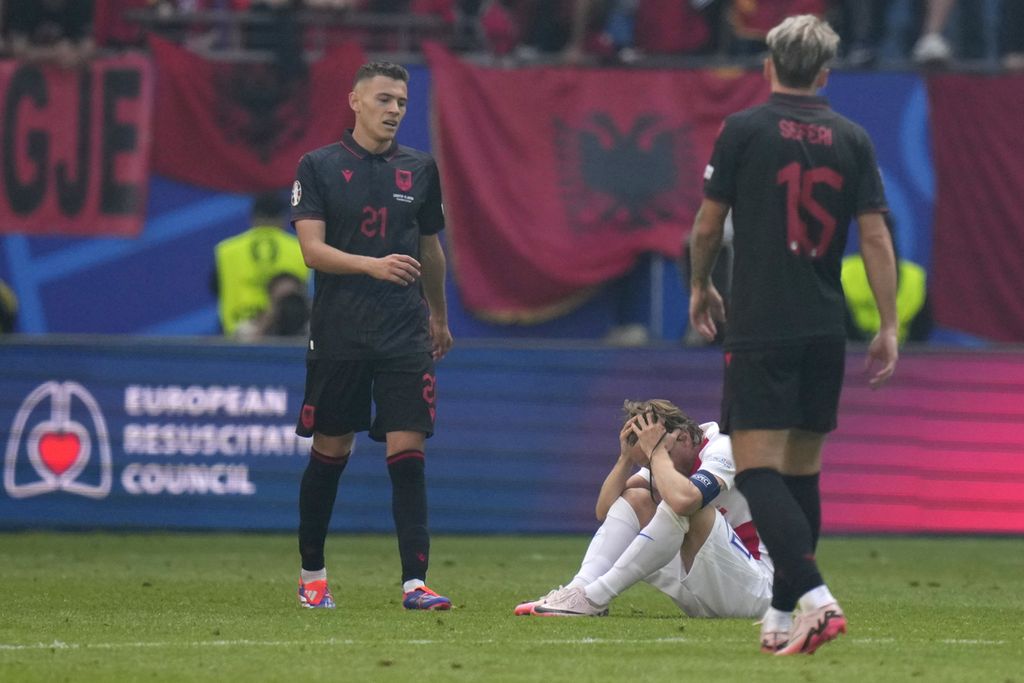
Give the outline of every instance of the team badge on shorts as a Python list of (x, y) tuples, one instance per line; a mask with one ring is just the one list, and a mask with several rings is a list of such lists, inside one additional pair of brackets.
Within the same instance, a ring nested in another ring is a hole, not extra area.
[(291, 194), (291, 206), (295, 207), (298, 206), (302, 196), (302, 190), (300, 181), (296, 180), (293, 184)]
[(302, 426), (307, 429), (312, 429), (315, 423), (315, 406), (304, 404), (301, 410), (300, 417)]

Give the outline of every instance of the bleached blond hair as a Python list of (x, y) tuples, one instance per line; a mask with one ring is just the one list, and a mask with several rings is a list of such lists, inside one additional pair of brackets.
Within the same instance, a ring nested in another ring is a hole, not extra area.
[(813, 15), (806, 14), (788, 17), (768, 32), (766, 40), (779, 82), (784, 86), (796, 88), (808, 88), (812, 86), (819, 73), (837, 54), (839, 37), (827, 22)]

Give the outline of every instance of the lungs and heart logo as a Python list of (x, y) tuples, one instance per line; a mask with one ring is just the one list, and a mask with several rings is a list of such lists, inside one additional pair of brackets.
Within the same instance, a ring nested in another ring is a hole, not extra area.
[(26, 397), (15, 416), (6, 448), (4, 466), (4, 487), (11, 498), (24, 498), (56, 491), (62, 491), (97, 499), (105, 498), (109, 494), (112, 481), (112, 459), (109, 435), (104, 418), (94, 397), (80, 383), (49, 381), (37, 387)]

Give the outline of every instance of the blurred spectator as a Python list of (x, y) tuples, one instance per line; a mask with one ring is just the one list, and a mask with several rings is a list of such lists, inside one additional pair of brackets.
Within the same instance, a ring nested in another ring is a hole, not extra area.
[(925, 0), (924, 11), (921, 34), (914, 46), (911, 55), (914, 61), (919, 64), (939, 64), (948, 62), (952, 56), (951, 46), (943, 34), (949, 17), (958, 0)]
[(302, 38), (302, 31), (296, 17), (296, 12), (302, 8), (302, 0), (252, 0), (249, 11), (256, 17), (264, 17), (269, 21), (249, 25), (246, 32), (245, 48), (269, 52), (274, 57), (270, 67), (270, 79), (275, 90), (287, 90), (288, 84), (305, 77), (307, 69)]
[(0, 334), (12, 333), (16, 331), (17, 327), (18, 305), (18, 300), (12, 289), (2, 280), (0, 280)]
[(10, 50), (14, 57), (21, 60), (53, 63), (65, 68), (75, 68), (88, 63), (94, 52), (92, 33), (93, 0), (8, 0), (4, 5), (5, 16), (4, 22)]
[(1002, 0), (999, 11), (999, 46), (998, 51), (1004, 68), (1011, 70), (1024, 70), (1024, 3), (1019, 0)]
[(832, 13), (834, 17), (833, 25), (837, 28), (841, 38), (842, 59), (845, 65), (855, 67), (868, 67), (876, 64), (878, 48), (886, 32), (886, 18), (890, 3), (886, 0), (838, 0), (834, 5)]
[(827, 8), (827, 0), (732, 0), (727, 15), (732, 34), (732, 42), (729, 52), (734, 55), (754, 55), (766, 51), (765, 38), (768, 31), (788, 16), (806, 14), (823, 16)]
[[(921, 29), (911, 51), (911, 57), (918, 65), (945, 65), (954, 59), (963, 60), (984, 60), (990, 55), (986, 26), (986, 0), (914, 0), (913, 9)], [(950, 34), (957, 40), (955, 46), (951, 43)], [(1020, 5), (1020, 0), (1013, 0), (1009, 4)]]
[[(535, 58), (542, 55), (552, 55), (561, 53), (570, 47), (577, 7), (577, 0), (517, 0), (509, 4), (517, 23), (522, 29), (522, 43), (517, 51), (520, 57), (527, 59)], [(590, 17), (589, 6), (584, 6), (582, 16)], [(581, 46), (586, 41), (582, 35), (577, 39)], [(578, 0), (588, 5), (592, 0)]]
[[(287, 274), (304, 284), (308, 281), (309, 270), (306, 266), (296, 237), (283, 229), (286, 207), (281, 197), (273, 193), (266, 193), (255, 198), (252, 220), (253, 227), (240, 234), (222, 241), (215, 246), (215, 270), (212, 285), (218, 297), (218, 306), (222, 332), (228, 336), (265, 334), (272, 329), (293, 329), (286, 324), (296, 319), (294, 300), (286, 297), (294, 292), (285, 284), (276, 283), (272, 293), (270, 285), (278, 275)], [(283, 311), (271, 311), (271, 304), (276, 302)]]
[(271, 278), (267, 285), (268, 307), (254, 318), (240, 322), (233, 335), (241, 341), (256, 341), (269, 337), (307, 336), (310, 310), (307, 284), (291, 273), (280, 273)]
[(690, 54), (704, 51), (711, 43), (711, 30), (700, 9), (711, 4), (706, 0), (581, 0), (576, 4), (572, 36), (566, 55), (566, 61), (578, 62), (589, 56), (604, 60), (614, 58), (621, 62), (633, 63), (645, 55)]
[(638, 0), (635, 23), (635, 47), (641, 54), (705, 54), (715, 49), (717, 42), (716, 29), (724, 0)]
[(368, 0), (305, 0), (306, 7), (310, 9), (337, 10), (364, 10)]
[(409, 10), (413, 15), (437, 17), (449, 25), (454, 25), (457, 16), (455, 0), (411, 0), (409, 6)]
[[(908, 341), (927, 341), (932, 329), (933, 322), (927, 296), (926, 271), (921, 265), (900, 257), (897, 249), (895, 225), (889, 212), (885, 216), (885, 223), (892, 237), (897, 264), (897, 286), (898, 338), (901, 343)], [(847, 335), (850, 340), (870, 341), (879, 330), (880, 320), (873, 293), (870, 288), (862, 255), (858, 252), (842, 258), (841, 280), (847, 305), (846, 316)]]
[(646, 345), (650, 340), (650, 332), (648, 323), (651, 293), (651, 276), (652, 260), (658, 256), (644, 253), (630, 271), (608, 284), (607, 288), (613, 305), (613, 316), (612, 325), (604, 338), (604, 343), (618, 347), (630, 347)]
[(514, 13), (507, 3), (500, 0), (485, 0), (479, 11), (479, 19), (484, 41), (490, 52), (499, 57), (504, 57), (510, 55), (520, 43), (522, 36), (521, 27), (517, 21)]
[(94, 0), (94, 9), (93, 32), (95, 43), (101, 48), (141, 47), (145, 40), (145, 32), (141, 24), (126, 17), (127, 12), (147, 9), (154, 5), (154, 0)]

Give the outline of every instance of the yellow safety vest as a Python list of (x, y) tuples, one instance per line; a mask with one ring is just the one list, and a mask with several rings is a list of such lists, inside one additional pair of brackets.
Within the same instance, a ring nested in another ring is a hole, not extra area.
[[(868, 280), (862, 256), (858, 253), (844, 258), (842, 262), (841, 278), (848, 308), (855, 325), (868, 335), (874, 335), (880, 328), (880, 318)], [(899, 272), (897, 295), (898, 337), (901, 343), (906, 340), (911, 322), (924, 306), (926, 295), (926, 273), (923, 267), (913, 262), (901, 259), (898, 264)]]
[(282, 273), (292, 274), (304, 282), (308, 281), (309, 270), (306, 266), (296, 237), (275, 226), (256, 226), (238, 235), (219, 242), (214, 249), (219, 289), (219, 315), (223, 331), (227, 335), (233, 335), (240, 322), (251, 319), (266, 310), (269, 304), (267, 286), (272, 278)]

